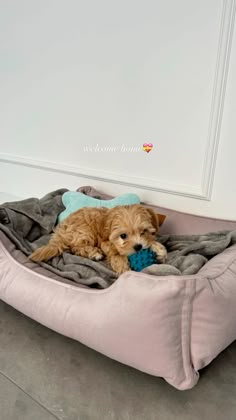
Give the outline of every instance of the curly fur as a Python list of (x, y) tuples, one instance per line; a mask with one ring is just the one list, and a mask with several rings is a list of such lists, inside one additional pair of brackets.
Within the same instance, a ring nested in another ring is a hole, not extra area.
[(30, 257), (33, 261), (39, 262), (48, 260), (67, 251), (80, 256), (89, 258), (97, 261), (106, 258), (114, 271), (119, 274), (129, 270), (128, 260), (127, 256), (135, 252), (135, 246), (139, 245), (143, 248), (151, 248), (157, 255), (159, 262), (164, 262), (166, 257), (166, 250), (164, 246), (155, 241), (155, 235), (159, 226), (159, 219), (157, 214), (152, 210), (138, 204), (127, 206), (118, 206), (112, 209), (102, 208), (83, 208), (73, 213), (57, 226), (48, 244), (35, 250)]

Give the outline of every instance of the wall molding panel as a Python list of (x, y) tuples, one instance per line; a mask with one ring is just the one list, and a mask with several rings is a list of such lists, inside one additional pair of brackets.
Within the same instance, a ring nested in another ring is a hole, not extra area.
[(232, 41), (233, 37), (236, 7), (236, 0), (225, 0), (223, 3), (223, 9), (222, 13), (220, 34), (218, 47), (217, 62), (216, 67), (211, 109), (209, 121), (209, 125), (203, 171), (202, 176), (202, 198), (208, 200), (212, 199), (211, 198), (214, 180), (217, 157), (224, 106), (224, 102), (226, 89), (230, 58)]

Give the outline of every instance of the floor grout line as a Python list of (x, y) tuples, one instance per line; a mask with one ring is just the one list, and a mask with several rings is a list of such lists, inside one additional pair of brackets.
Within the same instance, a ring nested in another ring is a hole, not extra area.
[(4, 373), (0, 370), (0, 374), (1, 376), (9, 381), (19, 389), (32, 400), (38, 405), (46, 411), (56, 419), (58, 420), (62, 420), (58, 417), (46, 407), (39, 401), (31, 395), (23, 388), (18, 384), (11, 378), (6, 374)]

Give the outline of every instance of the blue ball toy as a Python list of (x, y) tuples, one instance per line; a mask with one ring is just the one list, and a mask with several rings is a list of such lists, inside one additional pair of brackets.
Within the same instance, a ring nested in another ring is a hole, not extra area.
[(153, 264), (157, 264), (157, 260), (155, 252), (154, 252), (150, 249), (143, 249), (139, 251), (132, 254), (128, 256), (128, 259), (131, 270), (138, 272), (142, 271), (144, 268), (149, 266)]

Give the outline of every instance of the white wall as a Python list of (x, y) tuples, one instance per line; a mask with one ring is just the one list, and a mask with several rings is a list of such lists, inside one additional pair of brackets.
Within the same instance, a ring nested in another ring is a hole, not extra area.
[[(81, 185), (90, 184), (114, 194), (135, 190), (144, 201), (194, 213), (236, 220), (236, 203), (234, 183), (236, 168), (234, 161), (236, 153), (234, 107), (236, 103), (236, 94), (233, 76), (236, 72), (236, 42), (234, 37), (231, 51), (235, 5), (235, 0), (181, 0), (175, 3), (162, 0), (81, 1), (43, 0), (39, 2), (10, 0), (1, 5), (0, 22), (0, 109), (1, 113), (0, 136), (0, 191), (23, 197), (42, 194), (59, 187), (76, 188)], [(140, 148), (144, 142), (153, 143), (153, 150), (148, 154), (141, 150), (136, 152), (86, 152), (83, 147), (131, 147)]]

